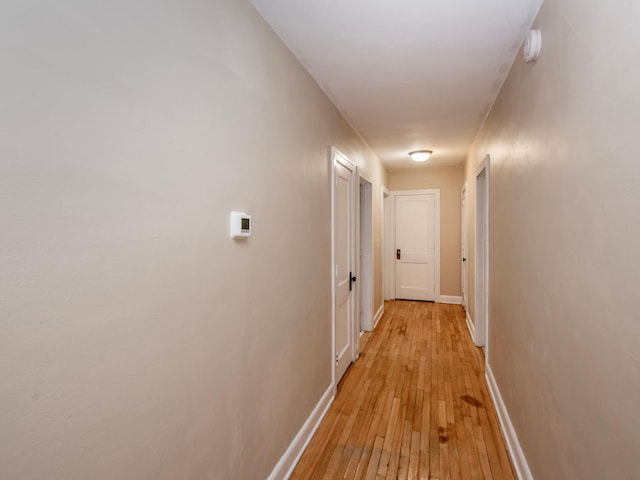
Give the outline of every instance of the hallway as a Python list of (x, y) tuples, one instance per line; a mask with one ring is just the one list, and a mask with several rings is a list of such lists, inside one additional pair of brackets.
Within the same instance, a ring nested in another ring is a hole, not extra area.
[(293, 473), (292, 479), (348, 478), (357, 479), (510, 479), (514, 478), (484, 377), (484, 359), (481, 351), (471, 342), (465, 323), (464, 311), (460, 306), (425, 302), (385, 301), (385, 313), (375, 331), (362, 336), (362, 355), (349, 369), (339, 386), (337, 396)]

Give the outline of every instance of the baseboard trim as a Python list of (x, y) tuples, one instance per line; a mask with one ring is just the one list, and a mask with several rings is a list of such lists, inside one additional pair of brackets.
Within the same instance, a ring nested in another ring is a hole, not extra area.
[(459, 296), (440, 295), (439, 299), (439, 303), (452, 304), (462, 304), (462, 298), (463, 297)]
[(379, 308), (374, 317), (373, 327), (374, 331), (378, 323), (382, 317), (384, 313), (384, 301), (381, 306)]
[(492, 372), (491, 367), (487, 364), (485, 375), (487, 382), (490, 395), (497, 412), (499, 422), (518, 480), (534, 480), (525, 456), (518, 439), (494, 376)]
[(475, 332), (475, 326), (471, 319), (470, 315), (469, 317), (469, 313), (467, 310), (466, 315), (466, 323), (472, 340), (476, 345)]
[(317, 429), (320, 423), (326, 414), (334, 399), (334, 387), (332, 383), (325, 392), (307, 419), (304, 424), (270, 474), (267, 480), (285, 480), (289, 478)]

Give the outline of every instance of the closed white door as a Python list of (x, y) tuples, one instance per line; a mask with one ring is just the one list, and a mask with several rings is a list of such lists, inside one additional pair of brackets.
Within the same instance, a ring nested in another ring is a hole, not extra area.
[(467, 218), (466, 195), (466, 184), (462, 187), (461, 198), (461, 270), (461, 276), (462, 304), (466, 311), (467, 309), (467, 236)]
[(334, 162), (334, 227), (335, 321), (334, 331), (335, 337), (335, 379), (336, 385), (344, 374), (354, 358), (353, 352), (354, 338), (354, 295), (355, 291), (354, 260), (354, 171), (341, 163), (338, 157)]
[(435, 301), (435, 248), (436, 244), (435, 233), (435, 211), (436, 201), (435, 194), (413, 194), (409, 195), (397, 195), (395, 205), (396, 241), (396, 299)]

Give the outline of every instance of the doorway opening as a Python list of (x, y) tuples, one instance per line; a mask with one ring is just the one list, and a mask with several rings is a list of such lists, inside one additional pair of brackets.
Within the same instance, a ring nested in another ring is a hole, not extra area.
[(374, 330), (374, 309), (373, 286), (373, 221), (372, 198), (372, 183), (360, 173), (359, 178), (359, 209), (358, 240), (359, 252), (357, 273), (358, 271), (357, 292), (359, 300), (359, 320), (358, 324), (360, 333)]
[(383, 251), (383, 300), (395, 300), (395, 258), (392, 254), (395, 247), (393, 216), (393, 209), (394, 205), (393, 198), (386, 188), (383, 192)]
[(485, 347), (485, 359), (488, 359), (488, 347), (489, 299), (489, 176), (490, 158), (488, 154), (476, 170), (476, 207), (475, 230), (475, 280), (474, 285), (475, 289), (474, 308), (475, 313), (474, 330), (474, 343), (478, 346)]

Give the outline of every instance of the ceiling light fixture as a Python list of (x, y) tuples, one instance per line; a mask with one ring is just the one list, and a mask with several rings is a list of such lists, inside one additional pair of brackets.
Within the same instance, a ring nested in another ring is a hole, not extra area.
[(431, 155), (433, 152), (430, 150), (419, 150), (415, 151), (409, 152), (409, 157), (410, 155), (412, 159), (417, 162), (423, 162), (427, 160)]

